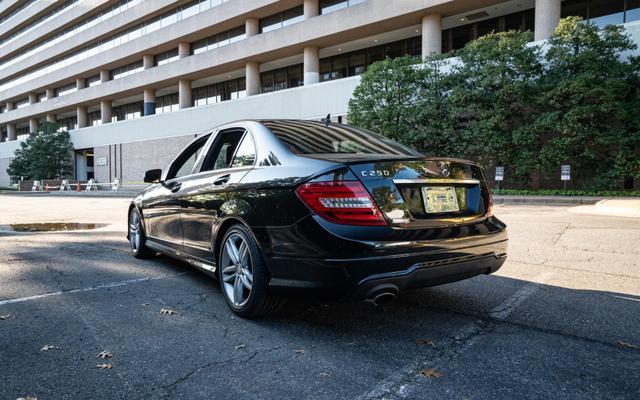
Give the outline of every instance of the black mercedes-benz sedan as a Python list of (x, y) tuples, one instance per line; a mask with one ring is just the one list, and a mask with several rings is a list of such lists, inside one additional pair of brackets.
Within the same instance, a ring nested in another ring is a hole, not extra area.
[(244, 317), (254, 317), (274, 309), (281, 297), (299, 294), (324, 299), (367, 299), (378, 305), (390, 301), (404, 290), (446, 283), (497, 271), (506, 259), (508, 237), (505, 224), (493, 215), (491, 195), (482, 169), (471, 161), (443, 158), (427, 158), (413, 150), (377, 134), (348, 125), (300, 120), (263, 120), (230, 123), (196, 138), (171, 163), (166, 170), (150, 170), (145, 173), (145, 182), (153, 183), (134, 199), (128, 211), (128, 236), (134, 256), (142, 258), (159, 252), (185, 261), (218, 278), (226, 302), (235, 313)]

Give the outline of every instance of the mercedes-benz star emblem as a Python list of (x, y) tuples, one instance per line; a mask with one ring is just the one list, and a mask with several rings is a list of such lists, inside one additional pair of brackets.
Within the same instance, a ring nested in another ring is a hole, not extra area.
[(448, 162), (440, 162), (439, 165), (441, 172), (442, 176), (447, 177), (451, 174), (450, 165)]

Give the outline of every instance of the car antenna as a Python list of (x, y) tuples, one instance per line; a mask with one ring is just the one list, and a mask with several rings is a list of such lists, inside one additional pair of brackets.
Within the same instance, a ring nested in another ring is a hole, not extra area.
[(328, 127), (331, 122), (330, 115), (331, 114), (327, 114), (326, 118), (321, 119), (321, 123), (322, 121), (325, 125), (325, 127)]

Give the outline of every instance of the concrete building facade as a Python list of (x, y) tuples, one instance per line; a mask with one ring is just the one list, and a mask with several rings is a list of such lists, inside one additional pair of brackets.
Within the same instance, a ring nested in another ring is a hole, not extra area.
[(5, 170), (16, 148), (41, 122), (52, 121), (70, 132), (74, 146), (75, 179), (108, 182), (118, 178), (126, 184), (140, 182), (146, 169), (163, 168), (191, 138), (217, 125), (243, 118), (320, 118), (330, 113), (337, 120), (346, 120), (348, 100), (367, 66), (386, 57), (454, 52), (473, 39), (490, 32), (515, 29), (532, 31), (534, 40), (547, 39), (562, 16), (578, 15), (597, 24), (626, 23), (634, 37), (639, 39), (640, 0), (203, 0), (60, 0), (56, 1), (4, 0), (0, 4), (0, 187), (11, 184)]

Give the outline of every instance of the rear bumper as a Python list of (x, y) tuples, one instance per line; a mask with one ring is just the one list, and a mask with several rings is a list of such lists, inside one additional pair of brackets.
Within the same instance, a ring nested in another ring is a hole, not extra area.
[(381, 292), (390, 292), (397, 293), (409, 289), (428, 287), (466, 279), (481, 274), (489, 274), (498, 270), (506, 260), (506, 255), (489, 254), (482, 256), (472, 256), (449, 260), (445, 262), (424, 262), (415, 264), (403, 271), (392, 272), (383, 274), (373, 275), (360, 282), (351, 296), (355, 299), (363, 299), (370, 298)]
[[(498, 227), (495, 220), (487, 220), (486, 224), (493, 225), (492, 229), (485, 229), (485, 233), (468, 236), (428, 240), (398, 241), (362, 241), (333, 236), (331, 240), (333, 246), (339, 243), (342, 250), (340, 258), (330, 258), (326, 253), (319, 257), (306, 257), (273, 255), (265, 260), (271, 272), (270, 286), (272, 291), (279, 294), (311, 296), (323, 299), (367, 298), (385, 288), (396, 293), (408, 289), (432, 286), (465, 279), (476, 275), (493, 273), (501, 267), (506, 259), (508, 240), (506, 228), (503, 224)], [(343, 249), (350, 246), (353, 248), (354, 257), (348, 257), (348, 252)], [(362, 251), (363, 246), (367, 247), (369, 251)]]

